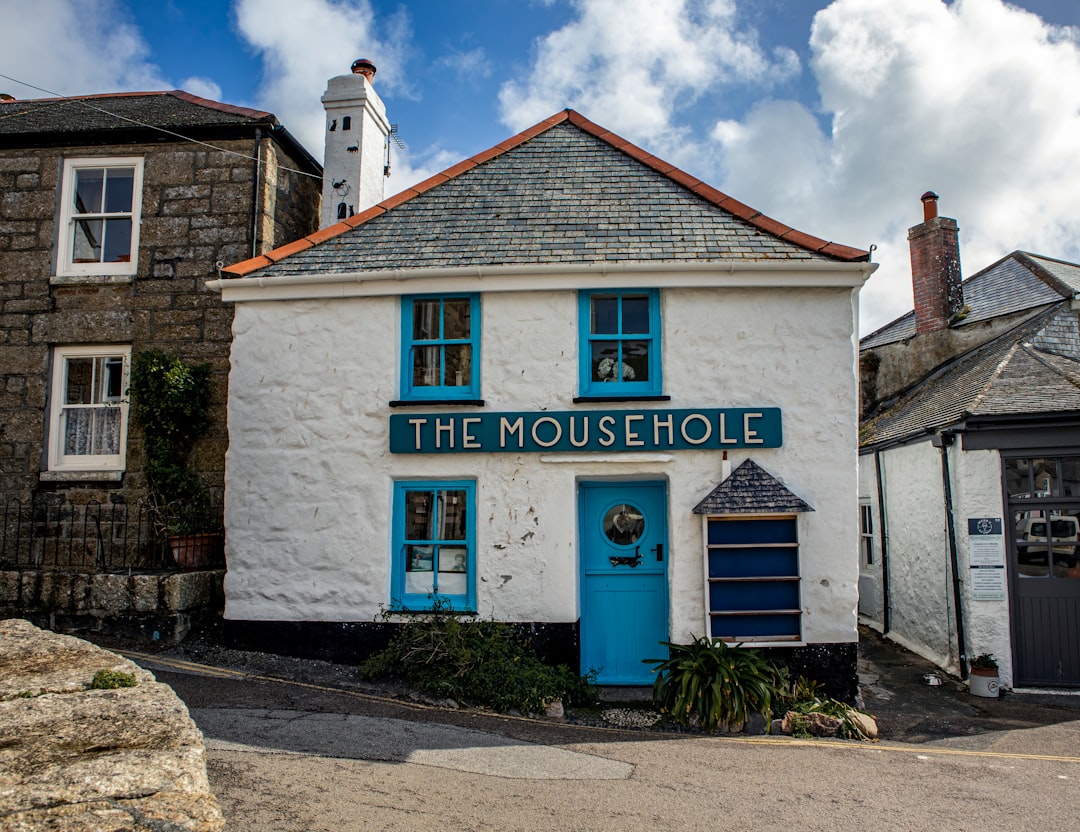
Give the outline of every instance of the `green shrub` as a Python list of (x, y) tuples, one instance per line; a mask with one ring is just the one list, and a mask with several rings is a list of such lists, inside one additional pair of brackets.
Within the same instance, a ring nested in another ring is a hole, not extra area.
[(132, 420), (142, 427), (144, 435), (145, 471), (155, 502), (162, 505), (178, 502), (200, 502), (206, 499), (205, 488), (198, 476), (187, 467), (196, 442), (208, 428), (211, 387), (209, 364), (191, 365), (176, 356), (157, 350), (146, 350), (133, 355), (129, 394)]
[(686, 645), (663, 642), (669, 650), (669, 658), (644, 660), (656, 666), (653, 672), (657, 674), (653, 688), (653, 703), (680, 725), (696, 719), (704, 730), (711, 731), (721, 724), (733, 727), (745, 722), (750, 713), (759, 712), (770, 719), (772, 702), (782, 694), (782, 672), (758, 651), (701, 637)]
[(99, 670), (94, 676), (90, 687), (95, 690), (108, 689), (115, 689), (123, 687), (133, 687), (138, 683), (134, 674), (121, 671), (105, 670)]
[(582, 704), (590, 700), (590, 678), (580, 677), (564, 666), (553, 667), (543, 663), (509, 625), (489, 620), (462, 620), (442, 609), (401, 624), (385, 650), (361, 663), (360, 672), (365, 679), (400, 678), (427, 694), (487, 706), (501, 712), (516, 710), (526, 713), (542, 712), (547, 705), (559, 699), (566, 705)]
[(818, 683), (807, 680), (800, 676), (792, 685), (786, 685), (781, 697), (787, 711), (797, 715), (794, 721), (794, 736), (808, 736), (806, 715), (813, 713), (819, 713), (838, 719), (840, 723), (838, 734), (839, 738), (865, 740), (870, 739), (857, 717), (858, 711), (850, 706), (838, 700), (824, 696)]

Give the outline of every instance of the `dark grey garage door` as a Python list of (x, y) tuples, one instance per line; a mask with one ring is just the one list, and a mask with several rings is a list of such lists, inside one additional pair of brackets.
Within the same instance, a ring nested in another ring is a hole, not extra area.
[(1080, 686), (1080, 457), (1024, 457), (1004, 460), (1005, 477), (1012, 522), (1010, 532), (1010, 567), (1012, 591), (1012, 629), (1014, 656), (1014, 686)]

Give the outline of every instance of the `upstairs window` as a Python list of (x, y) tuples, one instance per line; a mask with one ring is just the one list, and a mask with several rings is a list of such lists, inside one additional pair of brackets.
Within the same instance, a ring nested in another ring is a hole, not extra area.
[(653, 290), (594, 291), (579, 293), (580, 358), (579, 384), (582, 397), (627, 397), (661, 395), (662, 391), (660, 351), (660, 322), (659, 291)]
[(64, 168), (58, 242), (57, 273), (66, 275), (89, 274), (134, 274), (136, 270), (141, 201), (143, 162), (141, 158), (104, 159), (67, 159)]
[(458, 611), (475, 611), (475, 481), (428, 482), (398, 482), (395, 487), (393, 513), (393, 546), (391, 592), (391, 605), (397, 609), (426, 610), (441, 606)]
[(479, 295), (463, 295), (459, 296), (417, 296), (404, 298), (402, 305), (402, 330), (404, 334), (402, 380), (402, 398), (417, 400), (471, 400), (479, 398)]
[(49, 463), (49, 470), (124, 470), (128, 408), (125, 393), (128, 386), (130, 347), (105, 346), (81, 347), (57, 347), (54, 353), (53, 377), (51, 393)]

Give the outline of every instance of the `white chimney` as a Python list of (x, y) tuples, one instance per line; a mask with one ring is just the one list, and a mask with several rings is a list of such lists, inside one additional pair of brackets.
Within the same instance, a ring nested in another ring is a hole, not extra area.
[(351, 74), (331, 78), (322, 99), (326, 114), (321, 227), (325, 227), (369, 208), (384, 199), (384, 162), (385, 146), (390, 127), (383, 104), (371, 83), (377, 68), (366, 58), (353, 62)]

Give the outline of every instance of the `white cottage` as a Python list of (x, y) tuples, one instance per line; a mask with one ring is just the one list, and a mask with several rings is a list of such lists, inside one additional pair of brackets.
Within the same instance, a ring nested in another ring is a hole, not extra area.
[(862, 339), (863, 417), (861, 430), (860, 511), (862, 538), (860, 612), (869, 625), (950, 671), (966, 677), (970, 658), (987, 652), (999, 659), (1001, 684), (1018, 688), (1080, 687), (1080, 641), (1076, 636), (1080, 610), (1080, 331), (1077, 314), (1080, 265), (1016, 251), (961, 282), (957, 221), (937, 214), (937, 195), (924, 194), (924, 222), (909, 230), (915, 309)]
[(810, 672), (846, 699), (855, 695), (857, 578), (857, 292), (874, 268), (867, 252), (817, 239), (770, 219), (568, 110), (354, 216), (269, 254), (229, 267), (213, 287), (235, 306), (226, 487), (226, 632), (234, 641), (337, 657), (361, 655), (384, 642), (396, 614), (442, 607), (519, 624), (549, 656), (597, 673), (606, 684), (647, 684), (662, 641), (685, 641), (702, 634), (769, 648), (795, 670)]

